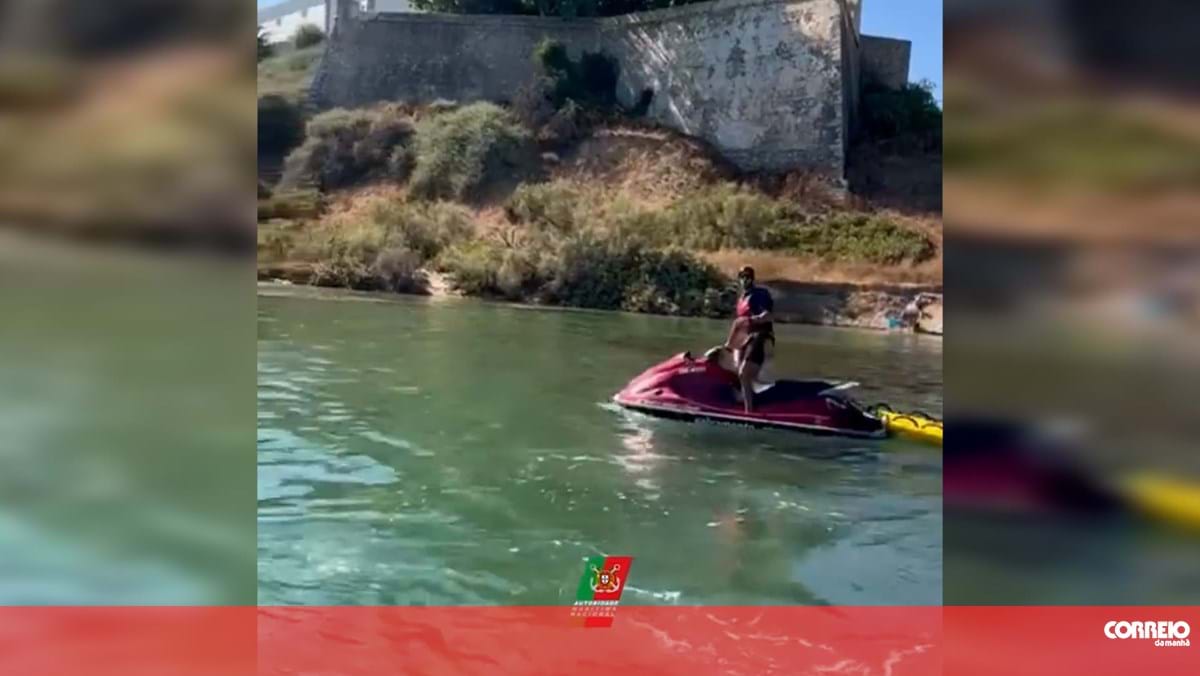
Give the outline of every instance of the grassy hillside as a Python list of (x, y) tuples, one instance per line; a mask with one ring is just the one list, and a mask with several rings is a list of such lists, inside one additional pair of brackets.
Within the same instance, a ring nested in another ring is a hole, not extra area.
[[(858, 196), (806, 172), (766, 176), (737, 173), (700, 141), (639, 121), (611, 105), (578, 104), (533, 90), (520, 93), (510, 109), (485, 103), (415, 107), (395, 104), (322, 113), (291, 132), (260, 128), (260, 139), (294, 137), (276, 185), (268, 186), (259, 202), (259, 276), (325, 285), (419, 293), (444, 286), (461, 293), (533, 302), (672, 314), (726, 314), (732, 306), (731, 274), (742, 263), (755, 265), (763, 279), (776, 282), (939, 285), (941, 281), (940, 186), (916, 180), (897, 188), (885, 167), (862, 179)], [(259, 65), (260, 92), (296, 102), (304, 91), (316, 52), (286, 50)], [(934, 154), (923, 147), (911, 162), (929, 164)]]

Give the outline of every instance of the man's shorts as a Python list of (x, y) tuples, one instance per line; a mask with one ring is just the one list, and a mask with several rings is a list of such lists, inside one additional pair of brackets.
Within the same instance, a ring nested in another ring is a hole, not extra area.
[(771, 333), (755, 333), (749, 337), (743, 349), (747, 351), (745, 359), (746, 363), (752, 363), (761, 367), (765, 362), (767, 355), (768, 347), (767, 343), (770, 342), (770, 348), (774, 346), (774, 337)]

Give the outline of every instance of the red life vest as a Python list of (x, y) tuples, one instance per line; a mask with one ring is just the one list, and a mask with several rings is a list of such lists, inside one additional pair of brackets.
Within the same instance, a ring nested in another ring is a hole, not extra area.
[(750, 299), (749, 295), (743, 295), (738, 302), (736, 308), (736, 317), (748, 317), (752, 316), (751, 310)]
[[(748, 293), (744, 293), (736, 305), (736, 314), (738, 318), (749, 318), (761, 312), (771, 309), (772, 302), (768, 293), (765, 289), (755, 288)], [(761, 336), (770, 337), (773, 341), (773, 323), (748, 327), (749, 336)], [(759, 300), (757, 304), (753, 302), (754, 299)]]

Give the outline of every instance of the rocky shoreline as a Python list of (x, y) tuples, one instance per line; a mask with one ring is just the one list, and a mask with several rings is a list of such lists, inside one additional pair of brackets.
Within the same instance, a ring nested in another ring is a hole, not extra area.
[[(866, 284), (821, 282), (805, 282), (786, 280), (770, 280), (763, 283), (771, 292), (776, 302), (776, 314), (780, 323), (793, 323), (881, 330), (903, 330), (897, 323), (905, 307), (920, 294), (934, 295), (937, 300), (925, 308), (925, 313), (917, 327), (918, 332), (942, 336), (942, 287), (933, 285)], [(258, 267), (258, 281), (291, 285), (313, 285), (314, 273), (313, 266), (305, 263), (260, 263)], [(427, 270), (427, 292), (419, 295), (440, 296), (459, 295), (444, 276)]]

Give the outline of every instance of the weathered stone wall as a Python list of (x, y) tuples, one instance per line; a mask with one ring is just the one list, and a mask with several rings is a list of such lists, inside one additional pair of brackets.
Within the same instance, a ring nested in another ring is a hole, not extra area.
[(857, 22), (861, 8), (861, 2), (853, 0), (847, 3), (847, 7), (842, 16), (841, 47), (841, 83), (844, 102), (843, 137), (849, 143), (856, 133), (859, 115), (861, 71), (861, 36)]
[(647, 116), (657, 122), (708, 141), (737, 166), (760, 171), (810, 166), (841, 175), (843, 166), (843, 104), (840, 55), (841, 13), (837, 0), (718, 0), (714, 2), (600, 20), (601, 48), (622, 63), (618, 94), (623, 103), (632, 104), (645, 88), (655, 93)]
[(898, 89), (908, 83), (908, 77), (912, 43), (908, 41), (876, 36), (861, 35), (861, 65), (863, 82), (881, 84), (889, 88)]
[(439, 99), (507, 101), (534, 76), (532, 52), (543, 36), (563, 42), (575, 52), (597, 49), (594, 21), (534, 17), (380, 13), (358, 15), (352, 20), (340, 18), (311, 88), (311, 101), (317, 108), (356, 107), (390, 99), (418, 103)]
[(716, 0), (702, 4), (604, 19), (564, 19), (531, 17), (392, 14), (359, 14), (338, 23), (312, 88), (312, 103), (318, 108), (365, 105), (384, 100), (427, 102), (435, 99), (507, 101), (534, 76), (531, 52), (543, 37), (561, 41), (575, 54), (598, 50), (618, 59), (622, 71), (617, 91), (622, 103), (632, 106), (646, 89), (654, 91), (647, 117), (672, 128), (704, 139), (743, 170), (811, 168), (839, 175), (844, 173), (844, 156), (857, 94), (859, 43), (856, 0)]

